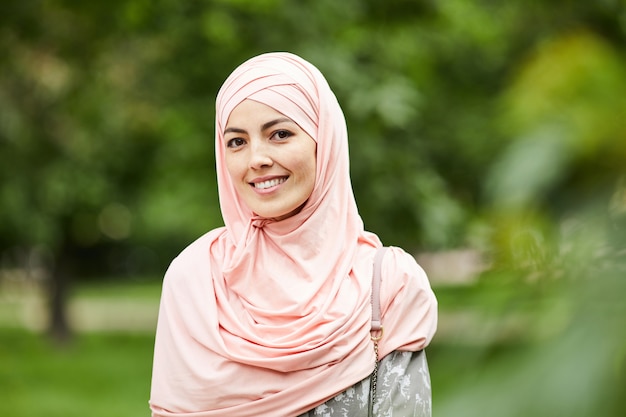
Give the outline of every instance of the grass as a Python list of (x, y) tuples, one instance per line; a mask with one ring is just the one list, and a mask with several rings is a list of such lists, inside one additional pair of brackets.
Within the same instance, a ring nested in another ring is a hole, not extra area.
[(133, 417), (150, 415), (148, 405), (156, 316), (160, 291), (160, 281), (153, 281), (131, 283), (114, 281), (108, 282), (82, 283), (73, 288), (69, 306), (70, 320), (77, 333), (73, 342), (63, 347), (55, 345), (37, 330), (45, 327), (46, 302), (40, 289), (34, 286), (4, 285), (0, 293), (0, 416), (23, 417), (85, 417)]
[(128, 282), (120, 280), (112, 279), (108, 281), (101, 281), (81, 283), (76, 285), (72, 295), (78, 298), (92, 299), (97, 298), (106, 298), (118, 300), (121, 299), (131, 299), (135, 301), (142, 300), (158, 301), (161, 293), (161, 279), (147, 279), (143, 281)]
[[(84, 417), (123, 417), (150, 416), (148, 405), (154, 337), (152, 333), (99, 332), (78, 334), (72, 344), (66, 347), (55, 346), (40, 334), (17, 328), (0, 328), (0, 390), (2, 397), (0, 404), (0, 416), (23, 417)], [(466, 375), (475, 364), (468, 360), (469, 352), (467, 348), (444, 348), (434, 345), (427, 353), (433, 381), (433, 395), (436, 402), (444, 399), (454, 380)], [(481, 350), (475, 348), (474, 355), (480, 355)]]
[[(625, 401), (617, 394), (625, 379), (606, 371), (612, 368), (617, 372), (620, 367), (606, 361), (610, 356), (589, 352), (585, 361), (580, 361), (578, 345), (565, 338), (542, 346), (502, 346), (495, 348), (434, 343), (427, 352), (432, 381), (434, 414), (442, 416), (505, 416), (510, 417), (567, 415), (576, 417), (590, 415), (593, 408), (599, 411), (596, 415), (619, 416)], [(154, 337), (152, 333), (94, 332), (78, 334), (72, 345), (62, 348), (52, 344), (39, 334), (16, 328), (0, 328), (0, 416), (23, 417), (137, 417), (150, 415), (148, 405)], [(572, 391), (585, 394), (571, 396)]]
[(149, 416), (148, 403), (154, 338), (152, 334), (104, 333), (79, 334), (72, 344), (63, 348), (52, 345), (42, 336), (25, 330), (0, 328), (0, 390), (2, 397), (0, 404), (0, 415), (16, 417), (36, 417), (40, 416), (55, 417), (126, 417)]
[[(598, 303), (572, 324), (542, 338), (491, 338), (480, 320), (460, 321), (467, 329), (446, 323), (464, 318), (450, 313), (472, 311), (478, 307), (468, 301), (468, 297), (455, 289), (438, 291), (442, 316), (440, 331), (427, 352), (432, 381), (434, 414), (441, 416), (493, 416), (506, 417), (566, 415), (576, 417), (591, 415), (622, 416), (625, 403), (621, 393), (625, 386), (623, 328), (623, 304), (605, 303), (601, 306), (613, 314), (605, 316)], [(138, 417), (151, 415), (148, 407), (156, 312), (160, 290), (158, 283), (140, 283), (131, 285), (95, 283), (78, 286), (73, 293), (71, 311), (83, 320), (84, 330), (78, 332), (73, 343), (65, 347), (55, 346), (40, 334), (19, 326), (17, 311), (32, 311), (33, 303), (21, 304), (17, 292), (0, 297), (0, 416), (23, 417)], [(624, 294), (615, 290), (600, 292), (604, 301), (609, 294)], [(140, 316), (144, 317), (135, 327), (125, 325)], [(479, 337), (467, 338), (475, 332)], [(103, 316), (112, 322), (102, 321)], [(599, 316), (589, 315), (595, 311)]]
[[(0, 328), (0, 390), (2, 397), (0, 404), (0, 416), (23, 417), (45, 416), (50, 417), (124, 417), (149, 416), (148, 402), (154, 337), (150, 334), (104, 333), (79, 334), (71, 345), (64, 348), (53, 345), (41, 335), (20, 329)], [(437, 361), (449, 361), (458, 356), (451, 352), (442, 352), (441, 356), (433, 353), (429, 358), (431, 367), (438, 368)], [(444, 375), (433, 375), (433, 384), (445, 379)]]

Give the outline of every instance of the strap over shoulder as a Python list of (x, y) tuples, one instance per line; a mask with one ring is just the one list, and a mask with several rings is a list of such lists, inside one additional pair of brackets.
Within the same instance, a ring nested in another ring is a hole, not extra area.
[(381, 269), (382, 261), (387, 249), (388, 248), (383, 246), (377, 250), (374, 258), (372, 280), (372, 320), (371, 329), (373, 332), (382, 331), (383, 328), (381, 320), (380, 293)]

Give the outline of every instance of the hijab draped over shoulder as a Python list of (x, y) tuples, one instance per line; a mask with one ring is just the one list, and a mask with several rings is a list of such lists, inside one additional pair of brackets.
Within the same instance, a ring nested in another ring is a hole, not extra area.
[[(357, 209), (350, 182), (347, 131), (344, 117), (336, 98), (322, 74), (312, 65), (298, 56), (286, 53), (269, 53), (247, 60), (229, 76), (218, 93), (216, 107), (216, 164), (220, 203), (225, 226), (211, 231), (186, 248), (171, 264), (164, 279), (156, 337), (150, 405), (154, 416), (201, 417), (224, 416), (295, 416), (317, 406), (369, 375), (374, 368), (375, 356), (370, 338), (372, 258), (381, 243), (376, 235), (365, 231)], [(231, 111), (246, 98), (269, 106), (293, 120), (316, 141), (316, 177), (314, 190), (300, 212), (284, 220), (276, 221), (255, 216), (238, 195), (225, 166), (224, 131)], [(420, 350), (428, 344), (436, 328), (436, 302), (425, 275), (414, 259), (399, 248), (391, 248), (384, 259), (381, 298), (385, 335), (380, 345), (381, 357), (394, 350)]]

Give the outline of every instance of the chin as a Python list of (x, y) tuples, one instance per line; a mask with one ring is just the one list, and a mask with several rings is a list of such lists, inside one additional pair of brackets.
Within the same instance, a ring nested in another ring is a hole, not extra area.
[(254, 213), (258, 216), (275, 221), (281, 221), (291, 217), (299, 213), (304, 205), (304, 204), (295, 209), (287, 211), (269, 212), (262, 213), (258, 212)]

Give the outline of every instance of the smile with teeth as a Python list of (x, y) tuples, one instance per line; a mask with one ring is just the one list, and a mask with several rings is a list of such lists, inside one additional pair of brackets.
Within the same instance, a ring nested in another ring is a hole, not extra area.
[(251, 184), (257, 189), (265, 189), (273, 187), (283, 183), (287, 180), (288, 177), (280, 177), (282, 178), (278, 178)]

